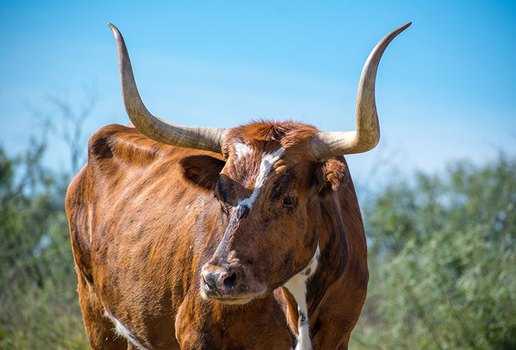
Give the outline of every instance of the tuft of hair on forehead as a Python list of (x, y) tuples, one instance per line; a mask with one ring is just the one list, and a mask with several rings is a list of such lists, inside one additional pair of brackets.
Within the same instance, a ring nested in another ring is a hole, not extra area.
[(246, 125), (241, 126), (237, 129), (241, 138), (247, 141), (257, 141), (268, 142), (275, 141), (280, 142), (282, 146), (287, 147), (300, 141), (311, 137), (319, 131), (314, 126), (293, 121), (280, 122), (266, 121), (257, 121)]

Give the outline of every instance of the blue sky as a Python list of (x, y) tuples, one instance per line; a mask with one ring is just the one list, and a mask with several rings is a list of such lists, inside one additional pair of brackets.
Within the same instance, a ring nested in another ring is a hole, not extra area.
[[(83, 100), (83, 85), (94, 87), (98, 96), (97, 105), (84, 127), (87, 136), (103, 125), (128, 122), (120, 95), (115, 46), (108, 22), (116, 24), (126, 39), (142, 97), (152, 112), (179, 124), (230, 127), (261, 118), (280, 120), (294, 119), (314, 124), (322, 130), (346, 130), (354, 128), (356, 90), (363, 63), (376, 43), (391, 30), (409, 21), (414, 24), (390, 45), (380, 65), (377, 80), (377, 102), (382, 131), (381, 143), (373, 152), (348, 157), (352, 173), (364, 181), (378, 168), (396, 168), (408, 173), (415, 169), (438, 172), (446, 163), (465, 158), (480, 164), (494, 157), (501, 150), (514, 153), (516, 143), (516, 1), (354, 1), (258, 1), (165, 1), (161, 2), (97, 1), (0, 1), (0, 143), (13, 155), (28, 147), (31, 133), (37, 132), (38, 124), (30, 108), (52, 114), (48, 95), (60, 96), (79, 108)], [(47, 162), (57, 168), (66, 167), (67, 156), (59, 139), (52, 138)]]

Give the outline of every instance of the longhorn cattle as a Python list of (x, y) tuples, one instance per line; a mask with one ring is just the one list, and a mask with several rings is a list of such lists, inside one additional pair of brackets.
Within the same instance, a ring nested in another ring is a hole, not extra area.
[(363, 69), (357, 97), (357, 130), (350, 132), (322, 132), (310, 125), (294, 122), (257, 122), (229, 129), (178, 126), (153, 116), (144, 105), (138, 93), (125, 43), (117, 27), (110, 25), (117, 44), (124, 104), (134, 127), (111, 125), (98, 130), (89, 140), (87, 165), (74, 177), (67, 191), (66, 206), (78, 283), (79, 300), (90, 345), (95, 349), (347, 349), (350, 334), (358, 319), (365, 299), (368, 280), (365, 236), (359, 207), (348, 168), (342, 155), (369, 151), (379, 142), (379, 127), (375, 103), (375, 77), (380, 58), (390, 42), (407, 27), (409, 23), (387, 35), (372, 51)]

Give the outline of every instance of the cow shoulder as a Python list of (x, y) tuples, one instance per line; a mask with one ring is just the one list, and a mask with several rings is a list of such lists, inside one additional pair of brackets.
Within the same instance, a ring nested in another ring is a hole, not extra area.
[[(80, 272), (91, 282), (91, 247), (94, 234), (93, 221), (95, 207), (103, 203), (102, 197), (109, 193), (118, 193), (114, 189), (118, 180), (127, 172), (128, 168), (151, 162), (165, 145), (160, 145), (140, 134), (136, 129), (119, 125), (109, 125), (100, 129), (92, 135), (88, 143), (88, 162), (73, 179), (67, 190), (65, 203), (67, 216), (69, 221), (71, 240), (75, 262)], [(114, 191), (104, 191), (107, 187)]]
[(140, 133), (136, 128), (128, 127), (115, 124), (103, 127), (93, 134), (88, 143), (88, 167), (101, 168), (104, 170), (115, 169), (117, 165), (140, 166), (148, 164), (157, 158), (165, 154), (170, 153), (173, 147), (153, 141)]

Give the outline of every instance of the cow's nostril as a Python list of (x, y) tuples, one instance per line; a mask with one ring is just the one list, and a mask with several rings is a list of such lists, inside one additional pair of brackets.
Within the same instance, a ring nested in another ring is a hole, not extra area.
[(225, 288), (229, 289), (233, 288), (236, 284), (237, 280), (237, 273), (234, 271), (230, 272), (225, 276), (223, 283)]
[(207, 294), (221, 296), (225, 294), (229, 295), (236, 292), (240, 282), (241, 276), (238, 270), (232, 267), (218, 266), (204, 268), (201, 275), (202, 290)]

